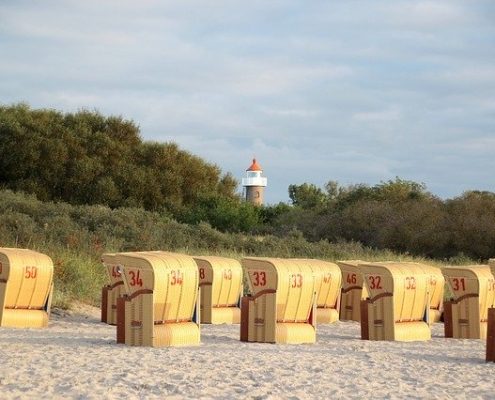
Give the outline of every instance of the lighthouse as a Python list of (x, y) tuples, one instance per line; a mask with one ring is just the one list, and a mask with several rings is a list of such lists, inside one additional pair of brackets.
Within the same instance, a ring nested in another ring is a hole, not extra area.
[(264, 197), (264, 190), (267, 185), (267, 178), (261, 176), (263, 171), (261, 167), (257, 162), (255, 158), (250, 167), (246, 171), (246, 177), (242, 179), (242, 185), (245, 189), (245, 197), (246, 201), (251, 203), (255, 205), (262, 205)]

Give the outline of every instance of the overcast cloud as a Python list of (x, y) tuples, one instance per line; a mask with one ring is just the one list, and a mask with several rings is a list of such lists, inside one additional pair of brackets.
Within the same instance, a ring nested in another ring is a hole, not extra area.
[(365, 182), (371, 184), (398, 177), (426, 183), (430, 191), (442, 197), (454, 197), (469, 189), (495, 190), (495, 1), (482, 1), (225, 1), (121, 1), (5, 1), (0, 2), (0, 102), (6, 104), (23, 101), (34, 107), (46, 107), (69, 111), (95, 108), (106, 114), (118, 114), (138, 122), (145, 140), (172, 141), (241, 178), (255, 154), (268, 177), (267, 202), (288, 201), (288, 184), (308, 182), (321, 185), (332, 179), (344, 184)]

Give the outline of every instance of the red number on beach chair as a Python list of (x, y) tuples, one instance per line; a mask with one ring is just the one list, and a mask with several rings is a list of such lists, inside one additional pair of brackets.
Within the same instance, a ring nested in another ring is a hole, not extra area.
[(256, 286), (265, 286), (266, 284), (266, 273), (263, 271), (260, 272), (256, 271), (253, 273), (254, 279), (253, 285)]
[(200, 268), (199, 271), (199, 273), (200, 279), (204, 279), (205, 277), (205, 272), (204, 268)]
[(324, 276), (323, 281), (325, 283), (330, 283), (331, 279), (331, 273), (328, 273)]
[(298, 288), (302, 287), (303, 279), (302, 275), (300, 274), (292, 274), (291, 277), (291, 287), (294, 288)]
[(172, 270), (171, 273), (172, 278), (171, 281), (171, 285), (182, 285), (183, 281), (183, 275), (181, 271), (180, 270), (174, 271), (176, 270)]
[(118, 271), (116, 266), (113, 266), (112, 269), (112, 277), (116, 278), (120, 277), (120, 272)]
[(415, 290), (416, 288), (416, 281), (414, 277), (406, 277), (406, 284), (405, 289), (408, 290)]
[(452, 286), (454, 291), (465, 291), (465, 279), (463, 278), (453, 278), (452, 281)]
[(226, 280), (232, 280), (232, 270), (230, 269), (224, 271), (223, 278)]
[(140, 276), (140, 272), (139, 270), (135, 271), (132, 270), (128, 272), (131, 279), (129, 284), (131, 285), (129, 286), (138, 286), (142, 287), (143, 286), (143, 282), (141, 277)]
[(381, 282), (381, 276), (369, 276), (368, 279), (369, 279), (369, 283), (370, 289), (382, 289)]
[(25, 269), (25, 278), (28, 279), (32, 279), (36, 278), (37, 274), (37, 267), (33, 266), (26, 266)]
[(347, 274), (346, 282), (349, 284), (356, 284), (357, 282), (357, 278), (356, 274), (352, 273), (354, 274)]

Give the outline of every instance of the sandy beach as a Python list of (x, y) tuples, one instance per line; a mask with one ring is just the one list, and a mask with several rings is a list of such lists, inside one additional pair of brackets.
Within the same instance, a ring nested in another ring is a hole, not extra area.
[(313, 345), (297, 345), (246, 344), (239, 341), (239, 326), (202, 326), (202, 344), (198, 347), (160, 349), (131, 347), (115, 344), (115, 328), (99, 322), (99, 309), (86, 307), (75, 311), (54, 313), (49, 328), (42, 330), (0, 328), (0, 397), (4, 399), (45, 398), (97, 399), (209, 398), (292, 399), (315, 398), (449, 398), (464, 399), (493, 398), (495, 394), (495, 363), (485, 363), (485, 342), (480, 340), (447, 340), (443, 338), (443, 324), (435, 324), (432, 341), (409, 343), (360, 341), (358, 324), (352, 321), (318, 326), (317, 343)]

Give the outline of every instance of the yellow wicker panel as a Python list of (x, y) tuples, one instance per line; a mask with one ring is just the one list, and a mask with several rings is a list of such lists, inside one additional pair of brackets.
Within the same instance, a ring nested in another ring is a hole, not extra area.
[(2, 327), (29, 328), (42, 328), (48, 326), (48, 315), (46, 311), (42, 310), (27, 310), (5, 309), (2, 318)]
[(400, 341), (425, 341), (431, 339), (431, 331), (429, 327), (425, 322), (418, 321), (416, 322), (408, 322), (404, 323), (396, 324), (395, 329), (395, 340)]
[(339, 320), (339, 314), (335, 308), (323, 308), (319, 307), (316, 311), (317, 319), (317, 323), (320, 324), (326, 324), (335, 322)]
[(27, 313), (19, 317), (13, 317), (13, 313), (6, 311), (12, 308), (13, 312), (24, 310), (44, 310), (47, 318), (49, 313), (51, 295), (53, 287), (53, 264), (51, 259), (45, 255), (31, 250), (23, 249), (0, 248), (0, 326), (5, 326), (4, 321), (14, 328), (17, 320), (19, 323), (18, 327), (24, 327), (32, 321), (33, 327), (47, 326), (38, 322), (36, 317), (30, 318), (26, 317)]
[(312, 325), (303, 323), (277, 323), (276, 328), (276, 342), (282, 344), (293, 344), (316, 343), (316, 333), (315, 329)]
[(156, 325), (154, 329), (153, 347), (174, 346), (183, 346), (200, 345), (200, 330), (198, 325), (192, 322), (185, 322), (183, 323), (179, 323)]
[(209, 323), (216, 324), (240, 324), (240, 307), (219, 307), (211, 309), (211, 322)]

